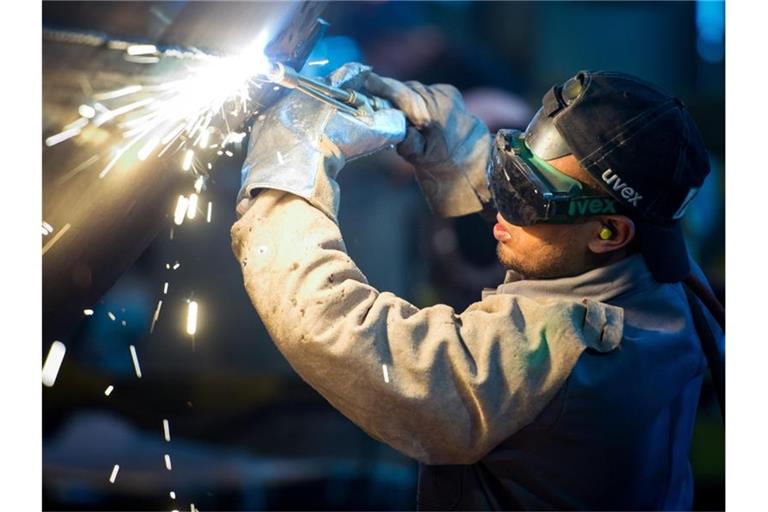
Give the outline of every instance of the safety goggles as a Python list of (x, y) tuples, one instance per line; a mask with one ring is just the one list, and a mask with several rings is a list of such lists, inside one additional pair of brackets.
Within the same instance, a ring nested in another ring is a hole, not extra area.
[(518, 130), (498, 130), (487, 170), (488, 183), (497, 209), (505, 220), (518, 226), (528, 226), (539, 223), (567, 224), (577, 222), (589, 216), (613, 214), (619, 213), (616, 202), (608, 195), (597, 195), (586, 192), (580, 182), (562, 173), (532, 152), (526, 143), (526, 135)]

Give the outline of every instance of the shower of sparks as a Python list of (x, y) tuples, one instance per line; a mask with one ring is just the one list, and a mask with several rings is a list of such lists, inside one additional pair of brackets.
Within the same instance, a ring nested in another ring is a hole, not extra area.
[(330, 59), (323, 59), (321, 60), (317, 60), (308, 62), (307, 65), (310, 66), (322, 66), (328, 64), (329, 60)]
[(130, 345), (129, 348), (131, 355), (136, 375), (139, 378), (143, 377), (142, 376), (136, 351), (134, 345)]
[(194, 151), (190, 149), (185, 152), (184, 157), (182, 163), (182, 170), (186, 172), (190, 169), (193, 161), (194, 155)]
[(83, 104), (79, 106), (78, 111), (79, 115), (84, 118), (91, 119), (95, 116), (96, 112), (92, 106)]
[(52, 387), (54, 384), (61, 366), (66, 351), (66, 347), (61, 341), (54, 341), (50, 348), (43, 366), (42, 373), (42, 383), (48, 387)]
[(116, 319), (115, 315), (111, 312), (108, 312), (107, 315), (112, 321), (115, 321)]
[(157, 49), (155, 45), (147, 44), (138, 44), (136, 45), (132, 45), (127, 48), (127, 54), (133, 56), (140, 55), (153, 54), (157, 52)]
[(197, 328), (198, 306), (197, 302), (191, 300), (188, 305), (187, 319), (186, 326), (186, 330), (187, 334), (191, 335), (195, 335)]
[(169, 422), (167, 419), (163, 419), (164, 438), (166, 442), (170, 442), (170, 437)]
[(208, 202), (207, 213), (206, 222), (209, 223), (211, 222), (212, 208), (212, 202), (210, 201)]
[(159, 317), (162, 305), (162, 300), (159, 300), (155, 310), (150, 328), (150, 335), (153, 331), (156, 323)]
[[(104, 159), (106, 164), (97, 176), (104, 179), (121, 161), (123, 165), (131, 162), (130, 156), (140, 161), (182, 152), (182, 170), (187, 171), (193, 167), (195, 158), (193, 147), (219, 147), (224, 140), (242, 141), (242, 134), (233, 134), (227, 119), (230, 115), (238, 117), (252, 113), (255, 105), (249, 93), (252, 86), (258, 86), (272, 66), (264, 51), (271, 34), (265, 29), (237, 55), (215, 56), (196, 51), (186, 68), (185, 74), (159, 84), (132, 84), (113, 90), (93, 92), (89, 85), (84, 91), (90, 98), (77, 108), (78, 118), (62, 128), (60, 132), (45, 138), (45, 145), (50, 147), (78, 136), (89, 126), (98, 127), (107, 124), (121, 139), (118, 145), (100, 153), (59, 180), (64, 181), (99, 159)], [(173, 49), (159, 49), (153, 44), (131, 44), (113, 40), (108, 48), (125, 52), (123, 59), (147, 65), (158, 62), (161, 56), (179, 57)], [(216, 128), (222, 120), (226, 130)]]
[(163, 294), (166, 295), (168, 291), (169, 283), (165, 281), (163, 289)]
[(105, 389), (104, 394), (106, 396), (110, 396), (110, 395), (114, 389), (114, 385), (110, 385)]
[(91, 316), (94, 314), (94, 310), (92, 309), (84, 309), (83, 312), (85, 316)]
[(389, 383), (390, 382), (389, 378), (388, 369), (386, 364), (383, 364), (382, 367), (385, 383)]
[(186, 214), (187, 218), (191, 220), (195, 218), (197, 212), (198, 198), (198, 194), (194, 193), (190, 195), (188, 202), (188, 208)]
[(172, 469), (171, 460), (169, 454), (166, 454), (164, 455), (165, 465), (167, 469), (167, 470), (171, 471)]
[(170, 498), (174, 500), (176, 499), (176, 495), (174, 491), (170, 491), (169, 494)]
[(186, 196), (180, 195), (178, 198), (176, 206), (174, 213), (174, 222), (177, 226), (182, 224), (187, 213), (188, 205), (188, 200)]
[(68, 231), (71, 226), (68, 222), (58, 233), (43, 246), (42, 251), (42, 255), (45, 255), (62, 236)]
[(112, 471), (109, 481), (110, 483), (114, 484), (120, 467), (119, 465), (115, 464)]

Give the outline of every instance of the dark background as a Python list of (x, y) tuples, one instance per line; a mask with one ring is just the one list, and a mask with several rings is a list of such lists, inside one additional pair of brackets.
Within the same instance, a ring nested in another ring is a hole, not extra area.
[[(415, 505), (416, 463), (373, 440), (338, 413), (292, 372), (270, 341), (244, 293), (240, 273), (229, 248), (229, 227), (234, 220), (234, 205), (243, 150), (216, 163), (211, 185), (200, 199), (213, 202), (213, 222), (186, 222), (169, 237), (171, 211), (155, 240), (95, 305), (93, 317), (84, 317), (71, 332), (55, 333), (69, 348), (54, 388), (43, 388), (43, 496), (45, 509), (149, 510), (196, 507), (200, 509), (410, 509)], [(464, 91), (468, 107), (492, 128), (524, 127), (547, 88), (583, 69), (613, 69), (637, 74), (679, 95), (690, 109), (711, 152), (713, 173), (689, 210), (685, 225), (691, 251), (724, 301), (724, 6), (716, 2), (540, 2), (536, 3), (470, 2), (329, 2), (322, 14), (331, 26), (309, 60), (330, 59), (327, 65), (308, 67), (306, 73), (323, 74), (351, 59), (371, 63), (379, 74), (431, 83), (450, 82)], [(495, 262), (493, 236), (481, 219), (440, 220), (431, 217), (407, 166), (390, 152), (349, 166), (341, 175), (342, 201), (340, 221), (350, 254), (376, 288), (394, 292), (422, 307), (442, 301), (460, 309), (479, 298), (480, 288), (497, 284), (504, 273)], [(690, 457), (696, 480), (695, 509), (724, 509), (724, 436), (714, 396), (706, 384)], [(47, 27), (84, 27), (141, 39), (153, 34), (152, 4), (114, 3), (95, 11), (89, 3), (44, 3), (43, 24)], [(187, 298), (200, 303), (199, 329), (193, 341), (183, 332)], [(171, 283), (155, 330), (150, 336), (149, 327), (164, 281)], [(136, 379), (127, 348), (131, 343), (137, 347), (144, 377)], [(172, 443), (163, 441), (162, 418), (170, 420)], [(116, 484), (107, 482), (114, 464), (121, 464)], [(168, 473), (162, 460), (165, 452), (172, 456), (173, 470)], [(181, 262), (178, 271), (167, 271), (165, 263)], [(108, 398), (102, 392), (110, 384), (116, 388)], [(45, 353), (54, 338), (42, 340)], [(185, 2), (173, 3), (183, 13)]]

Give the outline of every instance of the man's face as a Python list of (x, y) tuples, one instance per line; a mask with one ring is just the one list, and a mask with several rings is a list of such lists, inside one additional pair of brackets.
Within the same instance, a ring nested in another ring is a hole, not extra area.
[[(525, 227), (513, 225), (497, 214), (497, 223), (493, 230), (494, 236), (498, 241), (497, 254), (502, 265), (521, 274), (525, 277), (539, 279), (563, 277), (577, 275), (596, 266), (597, 260), (596, 255), (588, 248), (588, 242), (601, 225), (598, 219), (590, 218), (584, 222), (573, 224), (537, 224)], [(589, 177), (572, 154), (548, 162), (561, 172), (582, 182), (587, 182)]]

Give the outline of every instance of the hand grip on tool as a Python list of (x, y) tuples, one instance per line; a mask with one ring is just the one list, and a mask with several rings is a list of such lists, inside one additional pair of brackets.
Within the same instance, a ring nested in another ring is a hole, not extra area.
[(290, 67), (278, 62), (272, 65), (272, 69), (266, 74), (269, 81), (290, 89), (297, 89), (319, 100), (336, 106), (341, 111), (353, 115), (360, 115), (359, 107), (369, 106), (374, 111), (393, 107), (390, 102), (378, 97), (364, 94), (350, 89), (335, 87), (314, 79), (303, 76)]

